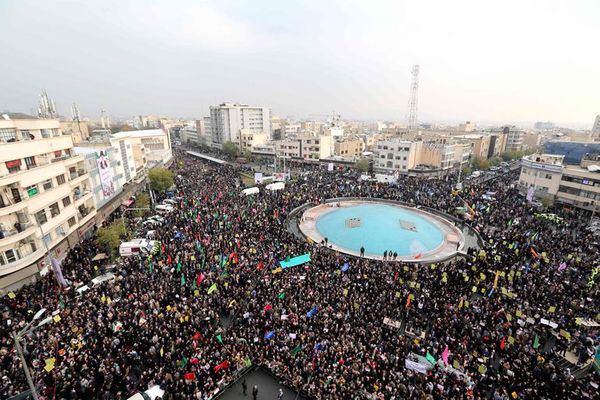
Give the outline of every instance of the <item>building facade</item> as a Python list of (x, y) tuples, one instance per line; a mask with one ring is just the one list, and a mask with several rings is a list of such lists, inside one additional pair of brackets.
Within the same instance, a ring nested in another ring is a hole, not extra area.
[(235, 143), (239, 143), (239, 133), (241, 129), (247, 129), (252, 132), (268, 134), (269, 138), (271, 137), (271, 126), (270, 109), (266, 107), (252, 106), (246, 104), (230, 103), (223, 103), (219, 105), (210, 107), (210, 115), (212, 146), (216, 148), (221, 148), (224, 143), (229, 141)]
[(519, 151), (523, 149), (523, 140), (524, 132), (520, 130), (514, 128), (504, 127), (504, 133), (506, 133), (506, 143), (504, 151), (507, 152), (514, 152)]
[(596, 133), (600, 134), (600, 114), (596, 116), (592, 129), (592, 133), (596, 134)]
[(0, 120), (0, 289), (32, 280), (41, 272), (47, 271), (52, 259), (62, 259), (67, 249), (91, 233), (94, 223), (95, 209), (93, 199), (92, 187), (83, 157), (75, 153), (71, 136), (63, 135), (58, 120), (39, 119), (22, 115), (4, 115)]
[(518, 186), (520, 192), (527, 195), (531, 189), (533, 197), (552, 199), (556, 194), (558, 190), (563, 171), (563, 161), (564, 157), (559, 155), (541, 154), (537, 153), (521, 158), (521, 171)]
[(337, 140), (334, 143), (334, 150), (333, 154), (336, 156), (346, 157), (353, 158), (359, 158), (365, 150), (365, 142), (360, 138), (345, 138), (347, 139)]

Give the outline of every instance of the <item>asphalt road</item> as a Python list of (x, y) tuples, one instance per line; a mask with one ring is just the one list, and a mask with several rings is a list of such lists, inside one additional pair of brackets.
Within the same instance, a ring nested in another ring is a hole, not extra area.
[[(252, 389), (256, 384), (258, 387), (258, 400), (277, 400), (280, 387), (283, 391), (283, 400), (295, 400), (297, 393), (289, 388), (280, 384), (277, 379), (262, 369), (258, 368), (250, 372), (240, 379), (221, 395), (216, 399), (221, 400), (240, 400), (242, 399), (249, 400), (253, 399), (252, 394)], [(246, 396), (243, 395), (242, 382), (245, 378), (248, 390)], [(307, 398), (302, 396), (298, 396), (297, 400), (307, 400)]]

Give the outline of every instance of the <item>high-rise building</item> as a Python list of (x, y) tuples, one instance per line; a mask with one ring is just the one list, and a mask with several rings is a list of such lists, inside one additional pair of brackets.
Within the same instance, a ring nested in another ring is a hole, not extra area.
[(46, 272), (64, 256), (68, 247), (75, 245), (80, 239), (90, 235), (95, 222), (94, 217), (96, 213), (94, 206), (92, 188), (83, 157), (75, 153), (71, 136), (62, 134), (58, 119), (40, 119), (22, 114), (3, 114), (0, 118), (0, 289), (32, 280), (42, 272)]
[(513, 127), (504, 127), (502, 132), (506, 134), (506, 141), (505, 152), (513, 152), (522, 150), (523, 144), (523, 140), (524, 132)]
[(232, 103), (223, 103), (217, 106), (211, 106), (210, 111), (212, 139), (212, 146), (220, 149), (223, 143), (228, 142), (239, 143), (239, 133), (241, 129), (247, 129), (253, 133), (265, 133), (271, 138), (271, 126), (270, 109), (266, 107), (252, 106), (246, 104)]
[(600, 133), (600, 114), (596, 116), (593, 126), (592, 131), (592, 133)]

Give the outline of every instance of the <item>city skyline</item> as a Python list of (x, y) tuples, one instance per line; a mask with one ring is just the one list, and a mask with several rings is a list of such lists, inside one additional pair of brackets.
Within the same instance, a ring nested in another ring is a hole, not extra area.
[(102, 109), (121, 117), (142, 114), (200, 117), (208, 115), (208, 107), (229, 100), (270, 107), (275, 115), (302, 117), (335, 111), (347, 119), (406, 121), (411, 65), (420, 63), (419, 121), (438, 123), (471, 120), (481, 124), (508, 123), (531, 125), (536, 121), (553, 121), (558, 125), (590, 129), (600, 103), (600, 83), (593, 75), (600, 67), (600, 55), (592, 51), (589, 38), (597, 37), (600, 30), (593, 18), (600, 10), (600, 5), (590, 1), (569, 2), (504, 2), (500, 5), (468, 1), (449, 4), (442, 2), (384, 2), (373, 6), (359, 1), (293, 4), (273, 2), (156, 2), (149, 6), (142, 2), (96, 2), (92, 3), (20, 1), (0, 3), (0, 34), (10, 39), (0, 71), (4, 79), (0, 105), (3, 110), (28, 112), (35, 107), (41, 89), (46, 89), (62, 115), (68, 116), (72, 103), (77, 103), (83, 116), (96, 118)]

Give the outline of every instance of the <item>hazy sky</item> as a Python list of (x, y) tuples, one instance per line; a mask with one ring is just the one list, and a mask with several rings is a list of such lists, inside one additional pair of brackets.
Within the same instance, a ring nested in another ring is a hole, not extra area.
[(63, 115), (70, 115), (69, 105), (76, 101), (85, 117), (97, 118), (102, 107), (112, 115), (156, 114), (193, 117), (207, 115), (208, 106), (225, 100), (270, 106), (276, 115), (302, 117), (336, 111), (346, 118), (405, 120), (412, 63), (420, 64), (419, 121), (524, 122), (546, 120), (590, 127), (596, 114), (600, 113), (600, 23), (600, 1), (473, 0), (315, 1), (258, 0), (238, 1), (151, 1), (101, 0), (58, 1), (0, 0), (0, 42), (3, 46), (0, 67), (0, 110), (30, 112), (42, 87), (47, 89)]

